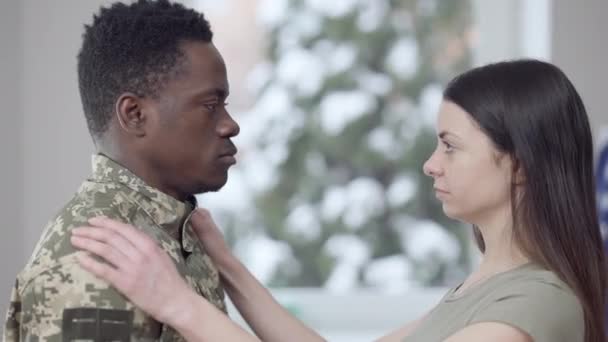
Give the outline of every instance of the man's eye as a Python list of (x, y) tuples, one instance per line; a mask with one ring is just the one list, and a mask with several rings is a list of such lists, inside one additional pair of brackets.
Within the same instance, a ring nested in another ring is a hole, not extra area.
[(212, 103), (207, 103), (203, 105), (206, 109), (212, 112), (214, 112), (216, 111), (218, 106), (221, 105), (224, 107), (225, 107), (229, 104), (227, 102), (219, 103), (216, 102)]
[(203, 105), (206, 109), (212, 112), (213, 112), (217, 109), (217, 105), (219, 105), (216, 103), (207, 103)]

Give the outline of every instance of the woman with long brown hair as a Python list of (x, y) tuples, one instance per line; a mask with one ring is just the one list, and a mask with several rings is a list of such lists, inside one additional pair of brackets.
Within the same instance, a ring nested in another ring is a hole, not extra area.
[[(426, 174), (433, 178), (435, 191), (447, 216), (472, 224), (482, 255), (482, 262), (464, 281), (453, 288), (427, 314), (378, 340), (384, 342), (400, 341), (411, 342), (425, 341), (605, 342), (603, 321), (606, 299), (606, 269), (596, 211), (594, 188), (592, 136), (584, 106), (572, 84), (558, 67), (530, 59), (492, 64), (474, 69), (455, 78), (447, 86), (437, 122), (438, 146), (423, 167)], [(136, 304), (159, 320), (172, 326), (191, 341), (252, 341), (258, 338), (246, 333), (208, 303), (193, 293), (175, 271), (172, 259), (160, 251), (145, 234), (130, 226), (106, 219), (95, 218), (90, 222), (92, 226), (73, 230), (72, 244), (106, 259), (112, 266), (82, 254), (79, 259), (83, 267), (113, 284)], [(321, 337), (283, 310), (270, 294), (231, 253), (219, 231), (206, 211), (198, 209), (192, 217), (191, 225), (220, 272), (228, 294), (256, 334), (262, 341), (323, 341)]]

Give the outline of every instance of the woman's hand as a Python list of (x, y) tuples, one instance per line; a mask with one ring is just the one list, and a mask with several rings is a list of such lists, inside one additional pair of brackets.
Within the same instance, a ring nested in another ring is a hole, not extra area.
[(193, 213), (191, 219), (192, 227), (198, 238), (203, 245), (205, 251), (220, 269), (227, 264), (235, 259), (235, 258), (227, 244), (222, 233), (213, 220), (208, 210), (202, 208), (198, 208)]
[(77, 257), (82, 267), (108, 282), (126, 296), (132, 302), (157, 320), (172, 325), (182, 319), (187, 315), (194, 293), (177, 271), (171, 258), (158, 246), (154, 240), (133, 226), (103, 217), (99, 217), (88, 220), (91, 226), (72, 229), (71, 243), (76, 247), (92, 253), (104, 259), (108, 264), (97, 260), (87, 254), (78, 254)]
[(323, 338), (294, 317), (277, 302), (270, 293), (240, 262), (231, 252), (224, 239), (223, 235), (211, 217), (210, 213), (204, 209), (197, 209), (192, 215), (191, 221), (193, 229), (201, 242), (206, 252), (216, 264), (221, 275), (225, 288), (233, 303), (260, 339), (267, 342), (282, 341), (292, 341), (325, 342)]

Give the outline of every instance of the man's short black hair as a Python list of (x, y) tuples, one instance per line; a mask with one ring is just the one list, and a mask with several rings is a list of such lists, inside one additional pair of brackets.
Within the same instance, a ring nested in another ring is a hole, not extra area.
[(82, 47), (78, 56), (78, 79), (82, 103), (89, 130), (94, 139), (99, 137), (105, 132), (114, 113), (115, 100), (124, 92), (131, 92), (140, 96), (156, 96), (167, 81), (179, 71), (183, 61), (183, 53), (180, 48), (180, 43), (187, 41), (196, 41), (211, 42), (212, 36), (209, 23), (202, 14), (167, 0), (140, 0), (130, 4), (116, 3), (104, 8), (94, 17), (92, 25), (85, 25)]

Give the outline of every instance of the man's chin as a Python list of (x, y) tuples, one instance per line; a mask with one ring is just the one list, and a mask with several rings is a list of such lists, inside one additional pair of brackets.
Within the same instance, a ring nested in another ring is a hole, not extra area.
[(227, 177), (222, 180), (220, 180), (216, 182), (208, 182), (200, 186), (197, 190), (197, 194), (199, 194), (211, 192), (216, 192), (223, 188), (227, 181)]

